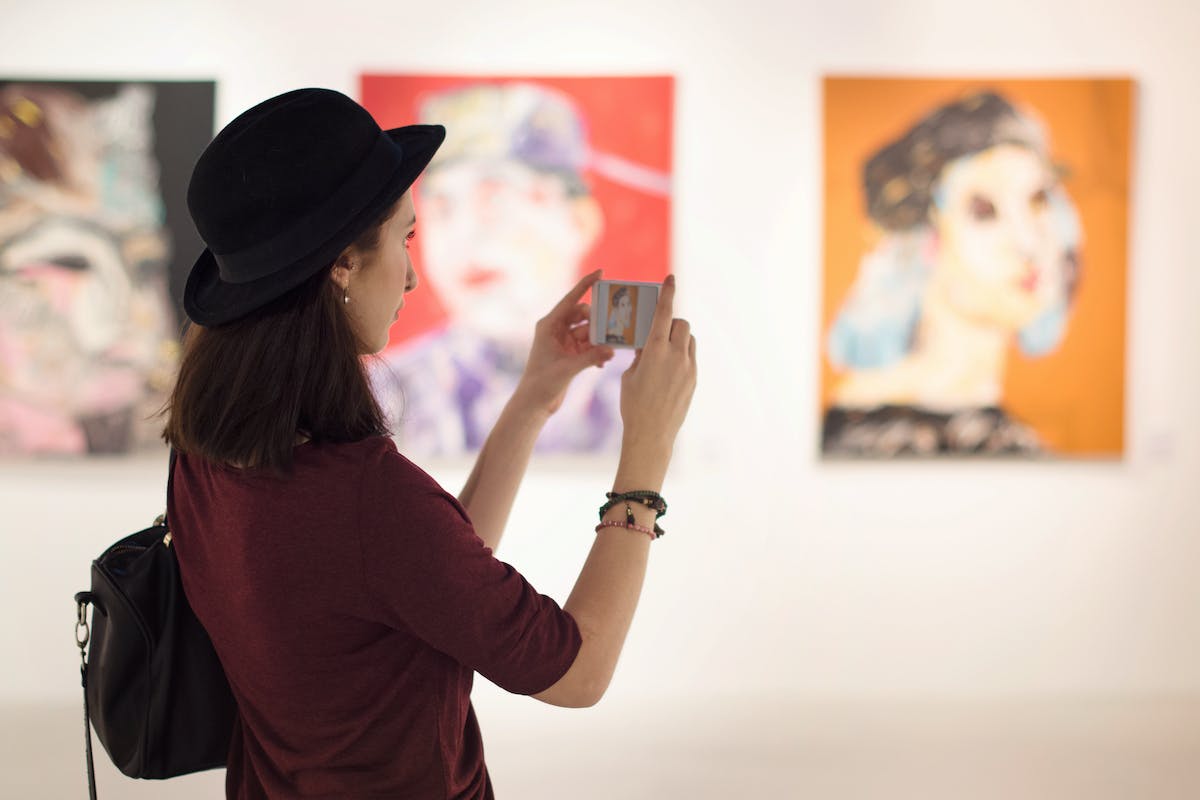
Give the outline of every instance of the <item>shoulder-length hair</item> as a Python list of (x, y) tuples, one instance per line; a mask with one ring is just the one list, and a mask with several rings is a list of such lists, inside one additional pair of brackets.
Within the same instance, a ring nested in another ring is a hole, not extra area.
[[(167, 419), (162, 438), (178, 451), (212, 460), (287, 474), (298, 434), (316, 443), (350, 442), (389, 432), (360, 355), (364, 349), (334, 288), (328, 269), (323, 269), (298, 287), (243, 319), (216, 327), (190, 326), (185, 334), (178, 379), (163, 411)], [(380, 229), (388, 214), (353, 245), (363, 251), (378, 247)]]

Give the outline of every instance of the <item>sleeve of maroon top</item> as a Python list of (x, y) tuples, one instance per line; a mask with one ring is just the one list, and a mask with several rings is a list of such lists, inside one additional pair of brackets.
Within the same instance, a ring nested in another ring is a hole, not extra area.
[(362, 486), (360, 539), (367, 591), (378, 602), (385, 621), (416, 636), (506, 690), (517, 694), (534, 694), (549, 688), (567, 672), (583, 643), (576, 621), (550, 597), (539, 594), (514, 568), (496, 559), (475, 533), (464, 508), (434, 480), (393, 450), (382, 452), (367, 465)]

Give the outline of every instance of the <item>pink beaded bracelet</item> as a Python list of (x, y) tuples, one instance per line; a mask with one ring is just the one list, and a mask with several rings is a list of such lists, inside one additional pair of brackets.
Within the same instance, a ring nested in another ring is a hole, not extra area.
[(597, 534), (604, 528), (625, 528), (638, 531), (647, 534), (653, 541), (657, 536), (651, 528), (633, 523), (622, 521), (611, 520), (602, 522), (594, 528)]

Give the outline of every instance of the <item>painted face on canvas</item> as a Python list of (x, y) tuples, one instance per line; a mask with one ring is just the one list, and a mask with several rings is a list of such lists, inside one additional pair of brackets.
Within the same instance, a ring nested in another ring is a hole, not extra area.
[(512, 159), (479, 160), (462, 159), (429, 170), (423, 180), (421, 249), (424, 269), (457, 326), (496, 339), (527, 337), (531, 321), (544, 315), (575, 282), (583, 259), (599, 232), (599, 208), (590, 196), (571, 196), (563, 179), (552, 173), (540, 172)]
[(1043, 159), (1026, 147), (1002, 145), (953, 161), (943, 171), (936, 197), (935, 225), (939, 238), (940, 252), (936, 277), (953, 307), (966, 316), (1010, 329), (1018, 329), (1032, 322), (1063, 297), (1066, 250), (1056, 178)]
[(26, 90), (9, 87), (0, 98), (0, 452), (113, 452), (127, 450), (153, 426), (142, 407), (171, 380), (175, 355), (166, 281), (167, 236), (162, 224), (156, 172), (149, 167), (154, 95), (144, 87), (126, 87), (109, 99), (89, 101), (62, 89)]
[(631, 323), (632, 313), (632, 299), (627, 289), (615, 303), (615, 307), (614, 311), (616, 319), (620, 328), (625, 329), (629, 327)]

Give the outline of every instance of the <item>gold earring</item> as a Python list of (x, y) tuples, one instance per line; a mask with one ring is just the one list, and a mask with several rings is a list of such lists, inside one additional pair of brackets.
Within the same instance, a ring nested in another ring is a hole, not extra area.
[(348, 292), (348, 287), (344, 287), (343, 292), (343, 303), (348, 305), (349, 301)]

